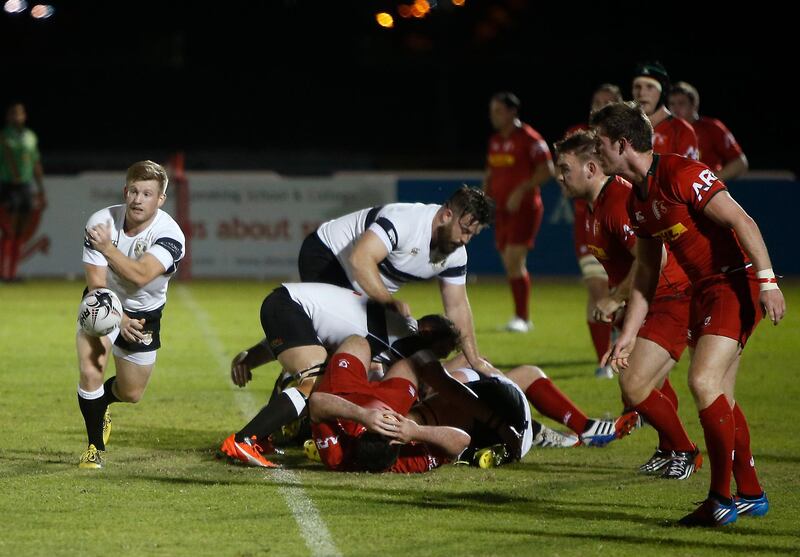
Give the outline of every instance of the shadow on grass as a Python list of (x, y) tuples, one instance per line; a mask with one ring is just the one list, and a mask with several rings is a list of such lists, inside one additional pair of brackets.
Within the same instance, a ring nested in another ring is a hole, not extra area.
[[(568, 543), (577, 539), (582, 539), (592, 541), (606, 541), (642, 545), (666, 544), (670, 549), (685, 548), (689, 555), (702, 548), (710, 550), (760, 553), (797, 555), (797, 548), (769, 546), (758, 543), (729, 543), (720, 540), (708, 541), (661, 536), (654, 538), (632, 535), (597, 534), (578, 531), (562, 532), (555, 532), (538, 529), (534, 530), (512, 529), (489, 529), (496, 533), (508, 535), (522, 535), (543, 538), (563, 539)], [(713, 530), (714, 533), (727, 538), (744, 533), (748, 535), (755, 533), (751, 531), (742, 532), (738, 523), (736, 525)], [(688, 534), (690, 530), (677, 526), (671, 522), (667, 523), (661, 522), (666, 531), (671, 530)]]

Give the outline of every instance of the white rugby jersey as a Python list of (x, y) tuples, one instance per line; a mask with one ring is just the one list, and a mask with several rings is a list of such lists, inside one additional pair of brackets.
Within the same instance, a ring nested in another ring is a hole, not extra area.
[(389, 254), (379, 265), (379, 271), (384, 284), (389, 292), (394, 293), (406, 282), (427, 280), (435, 276), (446, 282), (454, 284), (466, 284), (467, 254), (465, 247), (460, 247), (441, 261), (432, 262), (430, 248), (433, 218), (441, 205), (414, 203), (396, 203), (358, 211), (321, 224), (317, 232), (319, 238), (336, 256), (351, 283), (357, 290), (362, 291), (356, 282), (348, 259), (357, 240), (367, 229), (373, 231), (385, 244)]
[(85, 236), (82, 262), (97, 266), (107, 266), (107, 287), (116, 293), (125, 309), (132, 311), (146, 311), (153, 310), (165, 304), (168, 282), (175, 273), (178, 264), (185, 254), (185, 237), (178, 225), (170, 215), (159, 209), (152, 223), (144, 230), (131, 238), (123, 230), (126, 206), (122, 204), (109, 207), (94, 213), (89, 219), (86, 225), (86, 230), (98, 224), (111, 222), (111, 235), (113, 244), (125, 255), (133, 259), (139, 259), (145, 252), (155, 257), (167, 270), (143, 287), (139, 288), (118, 275), (99, 251), (94, 250)]
[(367, 296), (355, 291), (324, 283), (283, 283), (293, 300), (299, 304), (312, 321), (314, 329), (321, 343), (329, 350), (336, 349), (348, 336), (355, 335), (366, 337), (370, 344), (373, 355), (380, 355), (385, 352), (388, 358), (389, 347), (397, 340), (411, 335), (415, 324), (394, 311), (387, 311), (383, 305), (370, 301)]

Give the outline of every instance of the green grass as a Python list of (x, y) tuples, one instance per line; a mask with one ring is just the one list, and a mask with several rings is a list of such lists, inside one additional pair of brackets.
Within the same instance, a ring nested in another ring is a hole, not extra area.
[[(148, 391), (139, 405), (113, 405), (114, 431), (103, 471), (82, 471), (76, 465), (86, 437), (75, 394), (74, 318), (82, 284), (34, 281), (21, 285), (0, 285), (0, 506), (2, 555), (311, 555), (284, 496), (293, 485), (269, 471), (232, 466), (215, 458), (215, 449), (226, 435), (240, 428), (270, 391), (277, 368), (262, 368), (246, 391), (233, 390), (228, 379), (227, 359), (261, 337), (257, 310), (271, 283), (198, 282), (174, 285), (165, 315), (164, 344)], [(762, 323), (746, 350), (738, 385), (738, 398), (748, 416), (760, 475), (772, 502), (771, 514), (762, 519), (743, 519), (721, 531), (681, 530), (670, 525), (706, 495), (708, 468), (682, 483), (636, 476), (633, 470), (651, 454), (656, 434), (648, 427), (604, 449), (534, 450), (521, 463), (487, 471), (449, 467), (419, 476), (330, 474), (292, 450), (284, 460), (318, 510), (340, 552), (346, 555), (595, 555), (716, 555), (720, 553), (800, 555), (800, 466), (798, 362), (800, 358), (800, 284), (785, 281), (790, 314), (778, 328)], [(496, 330), (509, 316), (512, 306), (504, 284), (483, 280), (469, 287), (481, 349), (499, 367), (537, 363), (591, 416), (619, 411), (619, 394), (615, 382), (594, 380), (591, 344), (582, 318), (585, 296), (578, 280), (538, 281), (534, 286), (533, 316), (537, 329), (530, 335), (514, 336)], [(685, 385), (686, 361), (672, 373), (681, 401), (680, 413), (691, 436), (703, 445), (697, 415)], [(436, 285), (408, 287), (402, 294), (418, 314), (440, 309)], [(210, 318), (205, 324), (196, 312), (198, 308)]]

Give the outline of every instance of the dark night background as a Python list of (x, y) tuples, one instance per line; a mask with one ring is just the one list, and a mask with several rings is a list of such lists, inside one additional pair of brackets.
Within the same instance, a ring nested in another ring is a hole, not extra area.
[[(38, 132), (46, 170), (63, 172), (127, 166), (132, 158), (164, 158), (170, 151), (185, 149), (189, 168), (267, 168), (288, 173), (312, 173), (343, 169), (406, 169), (482, 168), (488, 133), (487, 106), (489, 95), (500, 88), (516, 91), (523, 101), (522, 116), (552, 143), (571, 125), (586, 119), (591, 90), (604, 80), (620, 84), (627, 98), (635, 62), (655, 57), (664, 63), (675, 81), (684, 79), (699, 87), (702, 113), (722, 119), (739, 139), (754, 169), (800, 169), (797, 161), (797, 51), (786, 13), (750, 14), (727, 8), (703, 14), (652, 2), (649, 8), (608, 2), (549, 5), (525, 0), (469, 1), (461, 9), (444, 0), (423, 20), (397, 18), (398, 2), (362, 0), (280, 2), (52, 2), (56, 14), (47, 21), (0, 12), (0, 101), (22, 100), (28, 106), (30, 127)], [(378, 27), (374, 13), (388, 10), (396, 16), (393, 30)]]

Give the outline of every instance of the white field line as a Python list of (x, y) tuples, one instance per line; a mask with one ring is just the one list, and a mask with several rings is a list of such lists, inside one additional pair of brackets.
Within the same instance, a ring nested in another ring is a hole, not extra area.
[[(301, 535), (312, 556), (341, 556), (340, 552), (334, 543), (331, 535), (313, 502), (303, 489), (301, 479), (292, 470), (278, 469), (267, 472), (265, 478), (279, 484), (289, 484), (279, 486), (279, 490), (296, 521)], [(195, 322), (215, 360), (218, 368), (226, 378), (232, 390), (237, 405), (242, 415), (248, 419), (254, 415), (260, 407), (251, 392), (237, 388), (229, 379), (230, 360), (212, 325), (207, 313), (197, 302), (186, 285), (176, 285), (178, 295), (195, 317)]]

